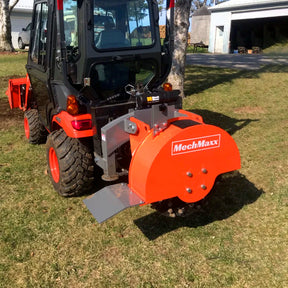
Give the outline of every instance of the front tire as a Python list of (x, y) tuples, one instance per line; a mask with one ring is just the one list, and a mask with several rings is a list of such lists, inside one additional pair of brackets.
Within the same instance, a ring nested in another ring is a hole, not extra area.
[(94, 164), (92, 150), (88, 142), (85, 143), (86, 140), (73, 138), (68, 137), (63, 129), (52, 132), (48, 137), (47, 142), (47, 150), (48, 172), (55, 190), (62, 196), (67, 197), (78, 196), (91, 189), (94, 178)]
[(47, 134), (48, 134), (44, 126), (41, 122), (39, 117), (39, 113), (37, 109), (31, 109), (24, 112), (24, 125), (25, 135), (30, 144), (41, 144), (45, 143), (47, 138)]

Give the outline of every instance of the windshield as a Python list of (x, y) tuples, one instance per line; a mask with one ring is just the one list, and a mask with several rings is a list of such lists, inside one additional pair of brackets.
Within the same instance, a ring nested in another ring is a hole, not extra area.
[(151, 28), (151, 22), (149, 10), (149, 5), (147, 0), (94, 0), (94, 44), (97, 49), (113, 49), (135, 47), (149, 46), (153, 44), (153, 34)]
[(91, 74), (90, 73), (91, 81), (91, 85), (102, 99), (106, 99), (115, 94), (119, 93), (116, 100), (120, 99), (125, 91), (124, 87), (129, 84), (135, 87), (137, 86), (142, 87), (146, 86), (155, 76), (156, 74), (157, 67), (154, 61), (145, 59), (146, 60), (136, 60), (121, 62), (116, 62), (116, 61), (109, 63), (98, 64), (92, 67)]

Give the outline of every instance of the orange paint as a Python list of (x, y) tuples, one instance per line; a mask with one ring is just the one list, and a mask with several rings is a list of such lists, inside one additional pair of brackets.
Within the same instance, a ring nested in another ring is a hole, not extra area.
[[(31, 84), (30, 85), (30, 80), (28, 74), (27, 74), (25, 78), (9, 79), (8, 85), (8, 89), (6, 92), (7, 97), (8, 95), (9, 104), (11, 109), (16, 108), (18, 108), (24, 111), (27, 110), (30, 96), (30, 92), (31, 93), (29, 89)], [(23, 100), (22, 98), (21, 100), (21, 86), (22, 88), (24, 84), (26, 87), (25, 91), (25, 95), (22, 95)]]

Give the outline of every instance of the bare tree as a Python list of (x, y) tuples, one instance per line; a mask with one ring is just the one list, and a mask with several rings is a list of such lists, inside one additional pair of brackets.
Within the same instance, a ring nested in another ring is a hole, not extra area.
[(184, 86), (185, 64), (186, 54), (188, 34), (190, 13), (191, 4), (192, 0), (177, 0), (175, 4), (174, 25), (174, 48), (171, 71), (168, 77), (168, 81), (172, 84), (175, 89), (179, 89), (181, 92), (181, 97), (184, 97)]
[(191, 10), (192, 14), (195, 10), (199, 9), (204, 6), (209, 6), (212, 1), (213, 4), (213, 1), (207, 0), (192, 0), (191, 6)]
[(176, 0), (175, 6), (174, 29), (174, 49), (172, 63), (172, 68), (170, 73), (168, 77), (168, 81), (172, 84), (175, 89), (179, 89), (181, 92), (181, 97), (185, 97), (184, 92), (184, 84), (186, 52), (187, 47), (188, 43), (188, 33), (190, 22), (190, 11), (194, 11), (204, 6), (211, 6), (228, 0)]
[(19, 1), (20, 0), (0, 0), (0, 51), (14, 51), (13, 44), (12, 46), (11, 27), (11, 22), (10, 18), (11, 12), (12, 10)]
[(229, 0), (192, 0), (191, 6), (191, 10), (192, 14), (195, 10), (202, 8), (204, 6), (211, 6), (219, 4), (223, 2), (224, 2)]

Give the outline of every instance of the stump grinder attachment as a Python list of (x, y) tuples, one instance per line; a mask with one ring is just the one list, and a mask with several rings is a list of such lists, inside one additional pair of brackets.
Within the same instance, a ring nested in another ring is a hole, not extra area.
[[(123, 132), (129, 134), (132, 157), (129, 169), (129, 184), (121, 183), (105, 187), (84, 201), (86, 205), (98, 222), (102, 222), (124, 209), (132, 206), (149, 204), (176, 197), (185, 202), (194, 203), (204, 198), (211, 190), (218, 175), (235, 170), (240, 168), (240, 158), (238, 149), (232, 137), (225, 131), (217, 127), (203, 123), (201, 116), (171, 107), (163, 105), (155, 105), (152, 109), (136, 111), (123, 117), (121, 121), (117, 120), (102, 129), (102, 138), (107, 140), (114, 139), (124, 139), (120, 135), (119, 127), (123, 127)], [(106, 150), (107, 142), (103, 141), (103, 150)], [(143, 119), (149, 119), (149, 115), (152, 122)]]

